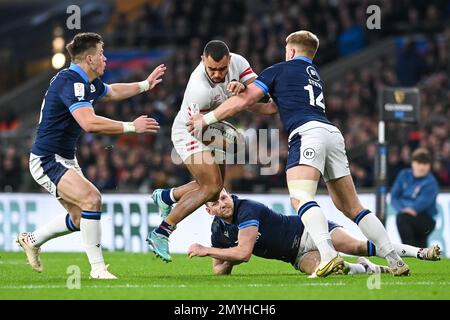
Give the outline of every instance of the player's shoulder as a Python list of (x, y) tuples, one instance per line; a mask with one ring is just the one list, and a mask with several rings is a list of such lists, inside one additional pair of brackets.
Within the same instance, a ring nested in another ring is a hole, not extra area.
[(60, 91), (65, 86), (69, 85), (73, 86), (74, 83), (80, 82), (74, 74), (68, 69), (63, 69), (53, 76), (53, 77), (50, 81), (50, 89), (55, 89), (56, 91)]
[(261, 203), (257, 201), (249, 199), (241, 199), (236, 197), (236, 204), (238, 207), (238, 211), (240, 212), (259, 211), (263, 211), (270, 210), (268, 207)]
[(247, 59), (243, 56), (239, 54), (232, 52), (230, 52), (231, 59), (231, 63), (241, 63), (243, 62), (248, 63)]
[(284, 69), (288, 67), (286, 61), (282, 61), (284, 62), (279, 62), (270, 66), (263, 70), (261, 74), (264, 73), (278, 73), (282, 71)]

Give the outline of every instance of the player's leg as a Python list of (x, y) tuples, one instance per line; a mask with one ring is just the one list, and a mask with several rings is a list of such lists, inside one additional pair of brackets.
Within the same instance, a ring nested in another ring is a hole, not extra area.
[[(28, 261), (33, 270), (39, 272), (43, 272), (43, 266), (39, 258), (40, 248), (43, 244), (49, 240), (72, 232), (79, 231), (79, 212), (72, 216), (68, 213), (59, 215), (55, 217), (47, 223), (43, 225), (31, 232), (22, 233), (17, 236), (17, 241), (26, 253)], [(59, 199), (67, 211), (71, 212), (72, 208), (65, 205), (64, 201), (57, 195), (56, 189), (56, 185), (59, 181), (60, 177), (67, 171), (66, 167), (56, 161), (56, 156), (39, 157), (31, 154), (29, 165), (30, 172), (34, 179), (50, 193)], [(77, 162), (72, 160), (74, 166)]]
[(331, 234), (331, 238), (334, 246), (337, 251), (350, 255), (361, 256), (368, 256), (368, 243), (372, 243), (371, 242), (360, 240), (354, 237), (343, 228), (339, 227), (332, 230)]
[[(191, 181), (181, 186), (172, 188), (164, 189), (156, 189), (152, 194), (152, 198), (155, 204), (157, 204), (161, 217), (165, 220), (169, 214), (172, 209), (172, 206), (180, 200), (183, 195), (193, 190), (198, 189), (199, 185), (196, 181)], [(219, 164), (223, 179), (225, 176), (225, 164)]]
[(372, 213), (368, 210), (364, 208), (358, 198), (348, 166), (348, 161), (346, 156), (344, 138), (340, 132), (333, 132), (327, 140), (327, 148), (328, 152), (324, 172), (324, 177), (330, 195), (337, 209), (344, 213), (349, 218), (353, 220), (359, 227), (364, 235), (376, 245), (380, 254), (384, 256), (388, 261), (389, 265), (393, 270), (394, 275), (405, 275), (409, 274), (409, 268), (395, 251), (392, 245), (388, 235), (381, 221)]
[[(336, 274), (346, 274), (351, 275), (360, 274), (383, 273), (389, 273), (389, 269), (386, 267), (374, 264), (367, 259), (360, 257), (357, 264), (344, 261), (345, 268), (340, 272), (336, 272)], [(311, 251), (304, 254), (298, 263), (297, 269), (307, 274), (313, 274), (319, 265), (320, 263), (320, 253), (317, 251)]]
[[(57, 186), (58, 193), (64, 201), (72, 207), (79, 207), (80, 217), (80, 227), (82, 240), (91, 266), (91, 277), (101, 279), (113, 279), (117, 278), (108, 271), (104, 261), (101, 246), (101, 195), (97, 188), (90, 182), (76, 171), (74, 168), (70, 168), (61, 178)], [(75, 216), (78, 210), (70, 212)]]
[(80, 215), (79, 208), (71, 205), (64, 202), (61, 198), (59, 201), (67, 211), (67, 213), (58, 215), (51, 220), (46, 224), (38, 228), (34, 231), (29, 233), (30, 243), (37, 247), (41, 246), (48, 241), (55, 238), (69, 234), (73, 232), (80, 231)]
[(306, 231), (310, 234), (320, 253), (322, 262), (317, 271), (317, 276), (326, 276), (331, 273), (334, 268), (343, 268), (343, 261), (339, 256), (332, 245), (331, 238), (329, 234), (327, 221), (322, 211), (317, 203), (314, 199), (316, 193), (318, 181), (320, 178), (320, 171), (313, 167), (306, 165), (298, 165), (288, 169), (286, 173), (287, 177), (287, 182), (292, 203), (303, 223)]
[(353, 220), (359, 227), (365, 236), (374, 243), (380, 255), (388, 261), (389, 265), (393, 271), (394, 275), (405, 275), (409, 274), (409, 269), (395, 250), (384, 227), (379, 219), (369, 210), (364, 208), (360, 202), (355, 189), (351, 176), (347, 175), (336, 179), (328, 180), (326, 184), (330, 195), (337, 209), (344, 213), (347, 217)]
[(171, 233), (176, 229), (176, 225), (202, 205), (209, 201), (216, 199), (223, 187), (223, 179), (220, 167), (216, 164), (213, 156), (210, 151), (204, 151), (195, 153), (189, 156), (185, 163), (188, 169), (198, 184), (197, 188), (184, 193), (178, 202), (167, 217), (158, 228), (152, 231), (147, 239), (152, 250), (165, 261), (172, 261), (168, 249), (168, 239)]
[(186, 193), (190, 191), (198, 188), (198, 185), (196, 181), (192, 181), (179, 187), (170, 188), (166, 189), (156, 189), (152, 194), (152, 198), (155, 204), (158, 206), (159, 212), (163, 220), (166, 219), (172, 209), (172, 206)]
[[(343, 228), (336, 228), (331, 233), (333, 244), (337, 251), (340, 252), (351, 255), (362, 256), (376, 256), (384, 258), (378, 251), (375, 245), (370, 240), (364, 241), (354, 237)], [(437, 245), (433, 245), (429, 247), (422, 248), (398, 243), (393, 243), (392, 245), (399, 256), (417, 258), (423, 260), (437, 261), (440, 260), (440, 247)]]

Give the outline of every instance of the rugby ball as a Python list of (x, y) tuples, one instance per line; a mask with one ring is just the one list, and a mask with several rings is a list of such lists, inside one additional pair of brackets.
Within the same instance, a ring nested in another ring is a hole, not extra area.
[(233, 125), (225, 121), (221, 121), (216, 123), (209, 125), (203, 134), (202, 138), (202, 142), (206, 145), (214, 150), (219, 150), (228, 154), (235, 154), (244, 148), (245, 150), (245, 138)]

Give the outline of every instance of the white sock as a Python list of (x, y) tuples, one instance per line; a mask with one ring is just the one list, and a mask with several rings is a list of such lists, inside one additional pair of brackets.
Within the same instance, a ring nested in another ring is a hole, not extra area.
[(359, 219), (359, 215), (355, 220), (365, 237), (373, 242), (375, 246), (377, 251), (377, 255), (381, 257), (386, 258), (390, 266), (395, 265), (397, 261), (401, 260), (400, 256), (396, 252), (394, 248), (382, 223), (374, 214), (367, 210), (366, 210), (359, 214), (363, 217)]
[(360, 264), (355, 264), (344, 261), (345, 266), (350, 268), (349, 275), (360, 274), (364, 274), (368, 272), (364, 266)]
[(170, 195), (171, 200), (175, 203), (177, 203), (177, 201), (174, 196), (174, 192), (175, 188), (171, 188), (170, 192), (169, 196)]
[(32, 232), (28, 234), (28, 239), (31, 244), (36, 247), (40, 247), (42, 245), (46, 242), (54, 238), (62, 236), (73, 232), (78, 231), (70, 218), (69, 214), (63, 214), (57, 216), (49, 222)]
[[(331, 237), (328, 230), (328, 224), (326, 219), (321, 209), (316, 203), (311, 201), (303, 205), (299, 210), (299, 214), (301, 215), (301, 219), (305, 227), (305, 229), (309, 234), (316, 245), (320, 254), (322, 262), (327, 263), (333, 258), (337, 255), (337, 253), (332, 244)], [(309, 203), (313, 203), (316, 205), (309, 207)]]
[(88, 258), (90, 264), (93, 270), (105, 266), (105, 265), (102, 253), (101, 242), (101, 224), (100, 222), (101, 212), (82, 211), (82, 216), (80, 224), (81, 234), (83, 242)]
[(411, 257), (418, 258), (418, 253), (420, 249), (420, 248), (408, 245), (394, 243), (392, 244), (397, 254), (402, 257)]

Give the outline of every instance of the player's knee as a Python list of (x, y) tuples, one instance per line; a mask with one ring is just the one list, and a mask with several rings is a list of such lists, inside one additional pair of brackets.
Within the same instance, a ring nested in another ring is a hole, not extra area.
[(291, 199), (291, 203), (297, 211), (301, 206), (310, 201), (314, 201), (315, 194), (317, 189), (317, 185), (318, 181), (310, 180), (294, 180), (288, 182), (288, 186)]
[(79, 214), (73, 215), (72, 213), (71, 217), (70, 217), (73, 223), (77, 229), (80, 229), (80, 223), (81, 215)]
[(218, 185), (214, 184), (216, 185), (207, 185), (200, 188), (200, 192), (201, 192), (206, 202), (207, 201), (215, 201), (219, 198), (221, 190), (222, 190), (223, 186), (222, 185)]
[(85, 210), (94, 211), (99, 211), (101, 208), (101, 201), (102, 201), (100, 192), (97, 190), (92, 190), (84, 197), (83, 201), (81, 209)]

